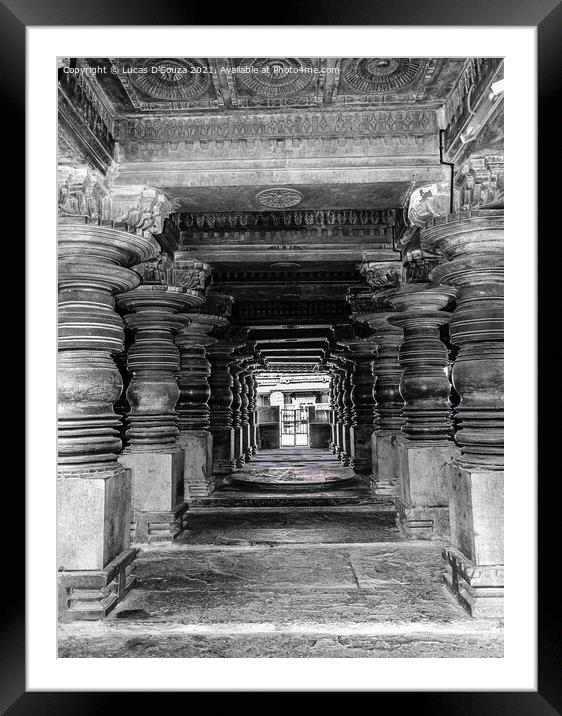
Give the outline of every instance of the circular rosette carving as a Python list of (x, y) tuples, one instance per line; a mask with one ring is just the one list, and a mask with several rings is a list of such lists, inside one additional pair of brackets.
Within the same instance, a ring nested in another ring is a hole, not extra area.
[(195, 59), (163, 58), (141, 60), (135, 63), (134, 72), (130, 76), (130, 82), (144, 93), (159, 100), (180, 101), (186, 101), (199, 97), (209, 88), (210, 76), (204, 65)]
[(258, 202), (264, 206), (272, 208), (286, 208), (298, 205), (303, 199), (303, 195), (297, 190), (289, 188), (273, 188), (264, 190), (257, 194), (256, 198)]
[(422, 60), (413, 58), (352, 58), (345, 67), (344, 76), (347, 83), (356, 90), (366, 94), (387, 92), (396, 90), (412, 82), (418, 75), (422, 67)]
[(291, 96), (305, 89), (311, 82), (314, 75), (312, 71), (313, 63), (309, 58), (244, 58), (239, 66), (248, 67), (250, 71), (246, 74), (238, 74), (241, 84), (251, 92), (269, 98), (282, 98)]

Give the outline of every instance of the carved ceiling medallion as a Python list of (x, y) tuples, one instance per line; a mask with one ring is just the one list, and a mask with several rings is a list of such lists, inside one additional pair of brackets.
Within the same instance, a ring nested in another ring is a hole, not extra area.
[(160, 100), (179, 101), (192, 99), (201, 96), (208, 88), (210, 83), (209, 74), (204, 72), (204, 66), (195, 59), (176, 59), (144, 59), (135, 63), (134, 68), (135, 72), (129, 76), (130, 83), (149, 96)]
[(344, 76), (347, 83), (355, 89), (365, 94), (389, 92), (400, 88), (410, 83), (416, 78), (423, 66), (423, 60), (414, 58), (351, 58), (345, 69)]
[(257, 194), (256, 199), (261, 205), (271, 208), (286, 208), (298, 205), (303, 200), (303, 196), (298, 190), (287, 188), (272, 188), (264, 190)]
[(240, 83), (251, 92), (269, 98), (287, 97), (302, 91), (310, 84), (314, 76), (312, 71), (313, 63), (309, 58), (245, 58), (241, 61), (240, 66), (250, 68), (248, 73), (239, 75)]

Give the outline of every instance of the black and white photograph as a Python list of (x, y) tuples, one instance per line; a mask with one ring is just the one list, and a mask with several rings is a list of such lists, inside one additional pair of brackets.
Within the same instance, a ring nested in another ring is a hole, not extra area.
[[(478, 10), (472, 24), (412, 16), (412, 24), (321, 26), (191, 26), (173, 22), (151, 25), (139, 0), (137, 19), (119, 13), (92, 19), (74, 7), (66, 21), (25, 19), (26, 209), (26, 421), (25, 696), (11, 699), (10, 716), (45, 713), (99, 713), (106, 705), (85, 700), (85, 691), (334, 691), (427, 692), (419, 713), (491, 716), (555, 716), (553, 618), (538, 618), (537, 568), (555, 564), (551, 541), (538, 552), (538, 528), (552, 529), (557, 519), (538, 517), (538, 455), (536, 353), (539, 290), (537, 216), (548, 192), (537, 183), (536, 109), (552, 98), (541, 76), (554, 41), (516, 9), (510, 27)], [(72, 692), (64, 707), (55, 692)], [(553, 132), (549, 162), (557, 163)]]
[(503, 603), (503, 308), (504, 90), (502, 57), (61, 58), (58, 69), (58, 455), (59, 655), (67, 657), (502, 657)]

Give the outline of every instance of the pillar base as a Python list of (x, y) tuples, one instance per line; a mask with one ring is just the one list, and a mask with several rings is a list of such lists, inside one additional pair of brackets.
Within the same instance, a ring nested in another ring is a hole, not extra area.
[(119, 458), (120, 463), (131, 470), (133, 499), (132, 532), (135, 543), (171, 543), (186, 526), (185, 515), (187, 504), (184, 500), (184, 450), (175, 446), (170, 450), (158, 452), (124, 452)]
[(503, 508), (503, 471), (478, 468), (467, 468), (454, 465), (451, 471), (450, 512), (451, 546), (443, 553), (446, 563), (445, 582), (472, 616), (490, 617), (501, 617), (503, 613)]
[(350, 466), (356, 473), (368, 475), (372, 473), (372, 426), (352, 426), (350, 429)]
[(403, 435), (394, 433), (372, 433), (372, 474), (371, 489), (373, 494), (385, 497), (399, 497), (400, 491), (399, 445), (404, 442)]
[(230, 428), (219, 429), (211, 430), (213, 442), (213, 458), (212, 471), (214, 475), (224, 475), (228, 476), (235, 469), (234, 446), (234, 430)]
[(208, 496), (214, 491), (215, 483), (212, 473), (213, 451), (213, 439), (211, 434), (204, 430), (191, 430), (181, 434), (178, 443), (184, 450), (184, 495), (185, 499), (204, 497)]
[(400, 472), (400, 495), (396, 501), (397, 516), (396, 523), (402, 534), (409, 539), (430, 539), (447, 537), (449, 533), (449, 483), (453, 459), (459, 455), (458, 446), (446, 441), (430, 444), (406, 440), (398, 448)]
[(84, 470), (80, 472), (59, 472), (57, 487), (57, 544), (58, 568), (63, 571), (95, 571), (103, 569), (129, 547), (129, 528), (131, 505), (131, 473), (116, 462), (101, 470)]
[(58, 578), (58, 604), (59, 620), (65, 622), (76, 620), (97, 620), (105, 618), (125, 597), (131, 589), (135, 586), (137, 579), (134, 573), (134, 563), (138, 550), (130, 547), (102, 569), (98, 570), (78, 571), (60, 571)]
[(471, 616), (478, 618), (503, 618), (504, 612), (504, 570), (503, 565), (487, 566), (476, 566), (456, 549), (450, 547), (443, 550), (442, 554), (446, 564), (444, 575), (445, 584)]

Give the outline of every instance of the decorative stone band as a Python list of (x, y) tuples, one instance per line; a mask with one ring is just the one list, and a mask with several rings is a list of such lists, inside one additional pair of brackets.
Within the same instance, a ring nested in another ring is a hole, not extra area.
[(134, 289), (140, 282), (138, 275), (132, 270), (111, 264), (98, 264), (71, 258), (64, 258), (59, 261), (58, 273), (59, 291), (58, 329), (58, 351), (71, 350), (91, 350), (118, 353), (124, 349), (123, 322), (115, 311), (115, 302), (112, 295)]
[(84, 262), (87, 256), (90, 260), (98, 259), (100, 262), (129, 267), (154, 258), (160, 253), (160, 247), (156, 240), (150, 235), (140, 235), (103, 226), (78, 222), (74, 216), (65, 220), (59, 219), (59, 225), (57, 233), (59, 258), (77, 258)]
[(449, 261), (434, 269), (431, 276), (434, 281), (455, 287), (458, 292), (456, 309), (450, 327), (451, 341), (460, 347), (452, 372), (452, 382), (461, 399), (456, 412), (458, 428), (455, 438), (461, 448), (461, 457), (458, 462), (464, 467), (478, 467), (495, 470), (503, 470), (503, 394), (504, 390), (503, 319), (503, 212), (496, 210), (475, 210), (455, 215), (451, 215), (422, 231), (421, 238), (427, 245), (438, 248)]
[(399, 352), (400, 367), (404, 370), (400, 382), (400, 393), (405, 401), (404, 410), (405, 421), (402, 430), (410, 440), (431, 441), (451, 440), (452, 428), (452, 413), (449, 401), (451, 387), (446, 372), (448, 357), (447, 349), (440, 339), (438, 328), (451, 320), (452, 315), (439, 310), (454, 298), (456, 290), (428, 285), (403, 286), (389, 301), (396, 308), (403, 311), (387, 318), (390, 324), (401, 327), (404, 331), (404, 340)]
[(437, 217), (430, 221), (420, 233), (420, 240), (423, 249), (441, 254), (449, 261), (466, 256), (485, 255), (503, 256), (504, 246), (504, 214), (503, 209), (475, 209)]
[(193, 296), (180, 290), (154, 285), (142, 285), (118, 300), (119, 307), (124, 311), (134, 312), (125, 316), (125, 322), (135, 333), (135, 341), (129, 352), (127, 366), (132, 375), (126, 396), (132, 410), (127, 417), (128, 429), (126, 435), (129, 441), (126, 452), (151, 452), (167, 449), (176, 442), (179, 431), (177, 425), (178, 418), (175, 407), (180, 393), (174, 376), (180, 369), (180, 354), (173, 341), (173, 334), (190, 323), (189, 315), (178, 313), (193, 305)]

